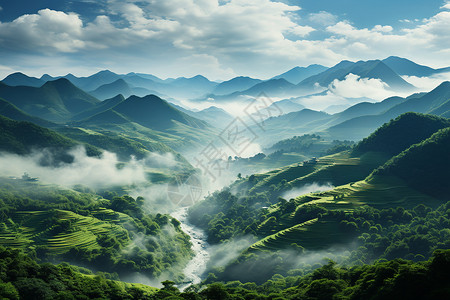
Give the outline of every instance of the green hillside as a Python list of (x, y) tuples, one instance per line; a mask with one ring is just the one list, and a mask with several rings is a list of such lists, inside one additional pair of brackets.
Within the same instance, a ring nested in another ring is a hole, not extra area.
[(38, 263), (30, 257), (15, 249), (0, 247), (0, 262), (1, 268), (8, 271), (1, 274), (0, 293), (1, 299), (114, 299), (148, 299), (159, 290), (158, 289), (138, 284), (133, 284), (107, 279), (104, 274), (99, 273), (95, 274), (84, 268), (69, 265), (65, 263), (54, 265), (47, 263)]
[(450, 82), (444, 82), (428, 93), (424, 94), (416, 94), (412, 95), (396, 105), (381, 113), (373, 115), (363, 115), (344, 121), (325, 130), (330, 136), (339, 139), (347, 138), (348, 139), (358, 140), (365, 137), (382, 125), (399, 116), (404, 113), (411, 112), (434, 114), (445, 117), (448, 110), (446, 109), (450, 104)]
[(126, 99), (123, 95), (120, 94), (112, 98), (108, 99), (107, 99), (97, 104), (93, 107), (75, 115), (72, 118), (73, 121), (79, 121), (87, 119), (93, 116), (106, 111), (112, 108)]
[(356, 145), (353, 152), (356, 153), (362, 153), (370, 151), (383, 152), (387, 153), (391, 155), (396, 155), (406, 149), (410, 146), (419, 142), (429, 137), (440, 129), (450, 126), (450, 120), (445, 118), (417, 113), (406, 113), (387, 123), (382, 126), (369, 136)]
[(297, 85), (303, 88), (311, 88), (315, 83), (319, 83), (320, 85), (325, 87), (332, 83), (336, 79), (343, 81), (347, 75), (351, 73), (359, 76), (362, 78), (378, 78), (389, 85), (391, 88), (398, 89), (410, 89), (413, 87), (404, 80), (390, 68), (381, 61), (379, 60), (373, 60), (369, 61), (361, 61), (357, 62), (343, 61), (336, 65), (316, 75), (306, 78)]
[(114, 107), (114, 110), (122, 114), (131, 120), (144, 126), (152, 129), (159, 130), (170, 129), (173, 125), (173, 120), (194, 128), (206, 128), (206, 122), (194, 118), (176, 109), (160, 98), (154, 95), (148, 95), (150, 96), (142, 97), (132, 96)]
[(132, 96), (121, 102), (121, 95), (104, 101), (108, 103), (98, 105), (85, 113), (75, 116), (78, 119), (83, 116), (88, 116), (83, 120), (70, 123), (76, 127), (85, 128), (99, 132), (111, 131), (141, 143), (150, 148), (152, 144), (161, 143), (177, 151), (185, 151), (190, 147), (202, 147), (206, 141), (209, 141), (217, 135), (216, 130), (207, 123), (184, 113), (160, 98), (154, 95), (143, 97)]
[(97, 104), (99, 100), (88, 94), (76, 87), (67, 79), (62, 78), (54, 81), (50, 81), (38, 88), (22, 86), (12, 87), (4, 84), (0, 84), (0, 97), (13, 104), (27, 113), (34, 116), (39, 117), (52, 122), (58, 122), (63, 123), (67, 121), (74, 115), (84, 110), (91, 108)]
[(45, 148), (56, 151), (53, 153), (61, 155), (63, 160), (70, 159), (66, 156), (65, 152), (76, 146), (80, 146), (81, 145), (85, 147), (87, 155), (92, 156), (98, 156), (102, 153), (99, 149), (90, 145), (79, 143), (56, 132), (46, 128), (41, 127), (29, 122), (16, 121), (0, 116), (0, 148), (2, 151), (14, 153), (21, 155), (31, 153), (32, 150)]
[[(401, 257), (419, 260), (423, 257), (429, 257), (436, 247), (450, 248), (445, 234), (439, 230), (445, 229), (448, 190), (447, 185), (450, 167), (444, 158), (450, 153), (448, 149), (450, 132), (447, 119), (414, 113), (407, 113), (383, 126), (359, 144), (354, 152), (346, 151), (318, 158), (316, 162), (307, 161), (261, 174), (256, 174), (238, 180), (229, 187), (217, 192), (190, 208), (190, 221), (206, 230), (209, 242), (213, 244), (225, 243), (230, 239), (250, 234), (259, 240), (241, 251), (240, 255), (223, 269), (216, 270), (214, 275), (221, 280), (236, 280), (247, 281), (255, 278), (267, 280), (275, 274), (283, 274), (294, 268), (305, 270), (309, 267), (301, 258), (312, 254), (316, 251), (323, 251), (323, 255), (340, 260), (344, 259), (333, 252), (347, 249), (352, 254), (344, 254), (347, 263), (358, 259), (365, 263), (381, 258), (391, 259)], [(418, 229), (425, 221), (428, 228), (437, 228), (432, 232)], [(258, 268), (266, 261), (273, 261), (268, 268)], [(292, 255), (298, 258), (298, 263), (292, 263)]]
[(144, 202), (142, 198), (135, 199), (128, 196), (114, 196), (109, 200), (92, 193), (82, 193), (67, 189), (44, 185), (34, 182), (26, 182), (19, 179), (0, 179), (0, 198), (2, 202), (0, 234), (0, 245), (21, 249), (29, 253), (34, 252), (37, 257), (45, 261), (65, 261), (102, 271), (124, 275), (134, 272), (141, 272), (151, 277), (158, 276), (164, 271), (170, 271), (176, 279), (181, 277), (180, 269), (192, 255), (189, 238), (181, 229), (177, 220), (162, 214), (151, 215), (143, 209)]
[(412, 146), (398, 155), (394, 157), (385, 164), (373, 172), (372, 176), (369, 180), (377, 176), (396, 176), (404, 180), (410, 186), (416, 189), (443, 199), (449, 199), (450, 192), (450, 188), (448, 184), (448, 177), (450, 173), (450, 161), (448, 158), (450, 151), (450, 128), (448, 127), (438, 131), (429, 138), (419, 143)]
[(99, 132), (82, 128), (72, 127), (65, 127), (58, 129), (58, 131), (68, 137), (81, 142), (89, 144), (108, 151), (117, 154), (119, 159), (124, 161), (128, 161), (132, 155), (136, 159), (145, 159), (149, 154), (154, 153), (162, 154), (166, 153), (170, 153), (174, 155), (174, 159), (180, 163), (182, 168), (191, 169), (192, 167), (186, 159), (165, 144), (150, 139), (144, 140), (134, 139), (123, 134), (109, 131), (101, 131)]
[(14, 105), (5, 100), (0, 98), (0, 115), (18, 121), (26, 121), (31, 122), (40, 126), (47, 127), (52, 127), (56, 125), (56, 124), (37, 117), (34, 117), (24, 112)]

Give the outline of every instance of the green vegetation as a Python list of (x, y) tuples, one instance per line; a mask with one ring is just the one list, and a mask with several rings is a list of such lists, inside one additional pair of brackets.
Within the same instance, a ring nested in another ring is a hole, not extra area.
[(95, 146), (117, 154), (119, 159), (126, 162), (132, 156), (138, 159), (146, 158), (151, 153), (157, 153), (159, 154), (170, 153), (174, 155), (174, 159), (182, 163), (186, 168), (191, 168), (189, 163), (179, 154), (169, 147), (162, 143), (150, 140), (146, 141), (134, 139), (123, 134), (109, 131), (103, 131), (99, 132), (87, 129), (74, 127), (72, 128), (62, 128), (57, 130), (66, 136), (75, 140)]
[(100, 101), (87, 93), (76, 87), (67, 79), (63, 78), (47, 82), (40, 87), (17, 86), (13, 87), (4, 84), (0, 85), (0, 97), (8, 101), (29, 114), (52, 122), (60, 123), (64, 123), (72, 116), (82, 111), (93, 107)]
[(71, 161), (71, 157), (65, 152), (68, 150), (77, 146), (84, 146), (88, 156), (99, 156), (102, 152), (95, 147), (86, 144), (82, 144), (48, 129), (41, 127), (29, 122), (15, 121), (2, 116), (0, 116), (0, 150), (22, 155), (31, 153), (32, 150), (47, 148), (52, 150), (56, 157), (58, 157), (64, 161)]
[(450, 191), (450, 187), (448, 184), (448, 177), (450, 170), (450, 161), (448, 158), (450, 151), (450, 127), (440, 130), (427, 139), (419, 143), (412, 146), (390, 160), (384, 165), (373, 172), (373, 176), (396, 176), (406, 181), (411, 186), (420, 191), (445, 199), (449, 199)]
[(386, 123), (369, 136), (358, 143), (353, 152), (357, 154), (363, 153), (371, 151), (378, 152), (384, 152), (395, 156), (412, 145), (420, 142), (439, 130), (450, 126), (450, 120), (435, 116), (416, 113), (406, 113), (387, 123)]
[(16, 249), (11, 249), (0, 246), (0, 298), (5, 299), (37, 299), (41, 300), (52, 299), (147, 299), (151, 299), (152, 294), (156, 293), (158, 289), (136, 284), (131, 284), (107, 279), (104, 274), (100, 273), (96, 275), (92, 274), (88, 269), (71, 266), (65, 263), (57, 265), (53, 265), (48, 263), (38, 264), (29, 257), (25, 255)]
[(350, 150), (354, 142), (350, 141), (341, 141), (335, 140), (331, 142), (324, 139), (318, 135), (314, 134), (306, 134), (302, 136), (295, 136), (289, 139), (282, 140), (274, 144), (269, 150), (272, 151), (284, 153), (285, 152), (295, 152), (311, 156), (320, 156), (325, 154), (329, 154), (328, 155), (344, 151), (345, 150)]
[[(214, 253), (204, 282), (181, 293), (174, 285), (183, 281), (182, 269), (193, 254), (189, 237), (182, 231), (179, 220), (153, 210), (142, 197), (132, 198), (124, 191), (135, 187), (115, 187), (110, 190), (94, 191), (80, 185), (71, 190), (13, 178), (0, 180), (0, 297), (14, 299), (104, 299), (349, 299), (448, 298), (450, 293), (448, 275), (450, 264), (450, 209), (448, 180), (450, 167), (450, 123), (448, 119), (415, 113), (407, 113), (387, 123), (356, 145), (350, 141), (326, 141), (326, 135), (308, 134), (283, 140), (272, 146), (269, 156), (261, 153), (249, 158), (229, 158), (230, 164), (250, 172), (277, 166), (273, 171), (247, 176), (238, 175), (236, 182), (220, 191), (215, 192), (189, 209), (189, 220), (206, 231), (213, 248), (234, 247), (230, 254)], [(121, 95), (101, 102), (75, 87), (67, 79), (59, 79), (37, 88), (0, 86), (0, 112), (19, 120), (33, 121), (48, 127), (55, 125), (39, 118), (69, 124), (55, 132), (27, 122), (14, 121), (0, 116), (0, 150), (21, 155), (29, 154), (35, 149), (51, 148), (58, 160), (72, 162), (67, 150), (83, 144), (89, 156), (100, 156), (103, 149), (116, 153), (121, 161), (126, 161), (132, 156), (142, 160), (152, 153), (172, 156), (177, 163), (173, 168), (157, 165), (156, 159), (146, 170), (153, 183), (168, 182), (175, 175), (186, 176), (194, 169), (176, 150), (205, 144), (215, 132), (208, 124), (177, 109), (157, 96), (125, 98)], [(334, 116), (306, 109), (267, 120), (267, 135), (288, 136), (332, 126), (345, 132), (366, 121), (360, 132), (409, 110), (442, 114), (448, 111), (448, 82), (430, 93), (386, 100), (378, 104), (361, 104)], [(162, 290), (115, 281), (137, 274), (152, 278), (163, 275), (174, 281), (164, 281)], [(384, 71), (386, 67), (379, 60), (365, 63), (344, 63), (334, 69), (343, 76), (351, 68), (358, 67), (364, 76)], [(176, 79), (178, 87), (192, 87), (193, 82), (207, 84), (206, 79), (199, 77), (191, 79)], [(401, 86), (406, 84), (391, 74), (388, 79)], [(97, 275), (82, 267), (71, 267), (69, 263), (97, 270)], [(329, 80), (327, 73), (318, 79)], [(215, 265), (214, 259), (218, 257), (222, 262)], [(121, 168), (126, 162), (121, 162), (116, 167)]]
[[(447, 213), (450, 203), (446, 203), (449, 192), (447, 186), (449, 166), (447, 160), (442, 161), (450, 151), (450, 128), (440, 129), (449, 125), (446, 119), (417, 114), (405, 114), (381, 128), (356, 146), (354, 152), (346, 151), (322, 157), (315, 161), (292, 165), (262, 174), (255, 174), (245, 178), (240, 178), (229, 187), (213, 194), (189, 210), (190, 221), (208, 232), (208, 242), (215, 244), (225, 243), (232, 239), (250, 235), (259, 240), (242, 251), (239, 256), (224, 267), (212, 269), (207, 282), (239, 280), (243, 282), (256, 281), (261, 284), (276, 274), (287, 276), (293, 268), (312, 273), (313, 266), (301, 262), (303, 258), (321, 250), (323, 256), (333, 257), (341, 263), (352, 265), (370, 263), (378, 259), (393, 259), (400, 258), (418, 261), (428, 259), (436, 249), (450, 249), (448, 230), (450, 221)], [(414, 127), (411, 122), (420, 124), (420, 140), (414, 137), (414, 133), (408, 132), (400, 140), (401, 132)], [(328, 191), (314, 192), (322, 183)], [(289, 200), (283, 199), (284, 195), (291, 195)]]
[(243, 283), (239, 281), (221, 282), (212, 283), (199, 292), (194, 289), (180, 293), (170, 281), (163, 282), (164, 287), (154, 294), (155, 299), (213, 299), (217, 300), (224, 299), (303, 299), (308, 300), (349, 299), (398, 299), (402, 298), (409, 299), (446, 299), (450, 294), (448, 271), (450, 267), (450, 250), (436, 250), (430, 260), (422, 262), (416, 262), (400, 259), (389, 261), (382, 260), (371, 265), (348, 267), (337, 266), (335, 262), (331, 261), (307, 275), (300, 276), (292, 274), (287, 276), (276, 274), (264, 283), (258, 284), (251, 282)]
[(30, 115), (24, 112), (14, 105), (10, 103), (5, 100), (0, 98), (0, 115), (18, 121), (26, 121), (31, 122), (37, 125), (47, 127), (55, 126), (56, 124), (50, 122)]
[(192, 254), (189, 238), (179, 227), (179, 222), (167, 215), (146, 213), (143, 209), (143, 198), (134, 199), (128, 196), (113, 196), (110, 201), (92, 193), (83, 193), (14, 180), (2, 180), (0, 187), (1, 213), (0, 244), (25, 250), (46, 261), (68, 261), (75, 264), (81, 264), (97, 270), (124, 275), (134, 272), (140, 272), (150, 277), (158, 276), (164, 271), (170, 272), (174, 279), (181, 278), (180, 269)]

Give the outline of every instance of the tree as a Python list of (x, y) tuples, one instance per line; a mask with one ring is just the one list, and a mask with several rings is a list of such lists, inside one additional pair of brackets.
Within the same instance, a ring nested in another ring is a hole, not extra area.
[(224, 285), (220, 283), (212, 283), (214, 284), (209, 285), (207, 289), (202, 292), (207, 298), (209, 300), (224, 300), (229, 299), (229, 295)]

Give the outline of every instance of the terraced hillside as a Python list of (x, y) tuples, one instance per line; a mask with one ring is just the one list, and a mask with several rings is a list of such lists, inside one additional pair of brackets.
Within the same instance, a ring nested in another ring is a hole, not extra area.
[[(223, 226), (223, 219), (241, 226), (245, 233), (252, 233), (260, 240), (247, 251), (278, 250), (289, 248), (294, 244), (308, 250), (325, 249), (335, 245), (348, 243), (357, 228), (355, 221), (348, 221), (347, 217), (366, 209), (395, 211), (400, 207), (400, 212), (406, 209), (411, 210), (422, 204), (434, 210), (446, 201), (446, 186), (443, 178), (448, 178), (448, 162), (442, 159), (448, 151), (449, 131), (447, 119), (423, 114), (407, 113), (384, 125), (355, 147), (355, 149), (294, 164), (262, 174), (255, 174), (235, 182), (229, 189), (211, 196), (212, 202), (205, 205), (199, 204), (191, 210), (195, 216), (198, 210), (205, 212), (211, 216), (200, 218), (199, 226), (206, 224), (210, 235), (217, 236), (212, 242), (226, 238), (236, 230)], [(256, 210), (250, 211), (244, 210), (243, 205), (251, 206)], [(421, 134), (414, 135), (409, 129), (417, 129)], [(418, 184), (427, 182), (428, 187)], [(417, 170), (428, 170), (426, 174)], [(346, 224), (354, 222), (355, 226)]]
[(352, 237), (348, 235), (345, 231), (341, 230), (338, 222), (330, 220), (318, 220), (318, 217), (310, 220), (279, 231), (272, 235), (268, 236), (249, 247), (248, 251), (250, 252), (266, 250), (273, 251), (289, 248), (294, 244), (296, 244), (306, 249), (313, 250), (320, 250), (329, 248), (329, 247), (347, 243)]
[[(384, 153), (374, 152), (365, 153), (358, 157), (353, 157), (349, 151), (345, 151), (339, 153), (319, 158), (315, 163), (303, 162), (294, 164), (262, 174), (255, 174), (249, 181), (256, 182), (249, 189), (249, 193), (254, 193), (263, 191), (272, 185), (277, 185), (283, 181), (287, 188), (299, 187), (313, 183), (339, 185), (360, 180), (370, 174), (372, 170), (387, 161), (390, 157)], [(235, 184), (239, 187), (248, 186), (249, 182), (238, 182)]]
[[(61, 210), (37, 211), (20, 211), (15, 213), (4, 225), (0, 232), (0, 245), (18, 248), (39, 247), (45, 247), (51, 254), (63, 254), (76, 247), (89, 251), (96, 249), (99, 250), (102, 246), (97, 242), (101, 236), (110, 235), (114, 236), (121, 240), (130, 241), (128, 233), (120, 224), (132, 221), (132, 219), (126, 215), (109, 210), (103, 209), (92, 213), (93, 216), (83, 216), (69, 211)], [(101, 221), (99, 218), (106, 219)]]

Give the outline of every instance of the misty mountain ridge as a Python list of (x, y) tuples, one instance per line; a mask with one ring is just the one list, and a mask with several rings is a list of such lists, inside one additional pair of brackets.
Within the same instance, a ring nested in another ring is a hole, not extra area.
[(154, 95), (149, 95), (144, 97), (132, 96), (126, 99), (120, 96), (107, 100), (107, 103), (99, 106), (91, 111), (92, 115), (79, 124), (120, 124), (130, 122), (134, 122), (146, 127), (156, 130), (166, 130), (174, 126), (173, 121), (179, 122), (193, 128), (205, 128), (208, 126), (205, 122), (190, 116), (172, 106), (166, 101)]
[(362, 139), (381, 125), (402, 114), (408, 112), (426, 113), (435, 114), (439, 116), (446, 116), (448, 110), (444, 108), (448, 108), (450, 104), (450, 82), (445, 82), (426, 94), (415, 94), (407, 98), (383, 112), (373, 115), (364, 115), (350, 119), (334, 126), (330, 127), (327, 131), (330, 135), (340, 138), (344, 137), (349, 138), (351, 137), (354, 140)]
[(320, 73), (324, 71), (329, 68), (317, 64), (313, 64), (306, 67), (300, 67), (298, 66), (293, 68), (286, 72), (276, 76), (271, 79), (280, 79), (282, 78), (293, 84), (298, 84), (303, 80), (309, 77)]
[[(235, 99), (241, 95), (256, 96), (262, 92), (266, 93), (270, 96), (287, 96), (292, 97), (314, 92), (314, 88), (318, 85), (325, 88), (335, 80), (343, 81), (350, 72), (362, 78), (379, 79), (387, 84), (391, 89), (400, 91), (411, 90), (413, 86), (401, 78), (400, 75), (429, 76), (442, 72), (448, 71), (448, 68), (435, 69), (419, 65), (404, 58), (390, 57), (383, 60), (362, 61), (354, 62), (344, 60), (331, 68), (327, 68), (320, 65), (311, 65), (307, 67), (296, 67), (284, 73), (265, 81), (255, 78), (239, 76), (220, 83), (212, 81), (201, 75), (197, 75), (189, 78), (184, 77), (161, 79), (154, 75), (139, 73), (117, 74), (108, 70), (104, 70), (87, 77), (77, 77), (69, 73), (65, 76), (53, 77), (45, 74), (40, 78), (30, 77), (21, 73), (15, 73), (6, 77), (3, 82), (11, 86), (24, 85), (28, 86), (39, 87), (47, 81), (62, 78), (68, 79), (76, 86), (82, 90), (92, 92), (94, 96), (104, 99), (110, 98), (120, 93), (126, 96), (136, 95), (141, 96), (148, 94), (154, 94), (167, 99), (172, 98), (205, 99), (209, 97), (222, 101)], [(120, 79), (124, 80), (127, 85), (123, 83)]]
[(413, 86), (404, 80), (390, 68), (380, 60), (373, 60), (371, 61), (359, 61), (357, 62), (343, 61), (321, 73), (308, 78), (299, 83), (298, 86), (302, 88), (312, 88), (314, 84), (318, 84), (323, 87), (327, 87), (335, 80), (344, 81), (347, 75), (352, 74), (356, 75), (362, 78), (379, 79), (385, 83), (388, 84), (391, 89), (405, 90), (409, 90), (413, 89)]
[(217, 85), (212, 92), (212, 94), (217, 95), (224, 95), (231, 94), (235, 92), (239, 92), (244, 91), (248, 89), (257, 84), (262, 82), (262, 80), (252, 78), (248, 77), (240, 76), (241, 77), (236, 77), (227, 81), (225, 81)]
[(382, 61), (399, 75), (403, 75), (421, 77), (426, 77), (445, 72), (450, 72), (450, 67), (443, 68), (437, 69), (431, 68), (427, 66), (421, 65), (407, 59), (395, 56), (390, 56)]

